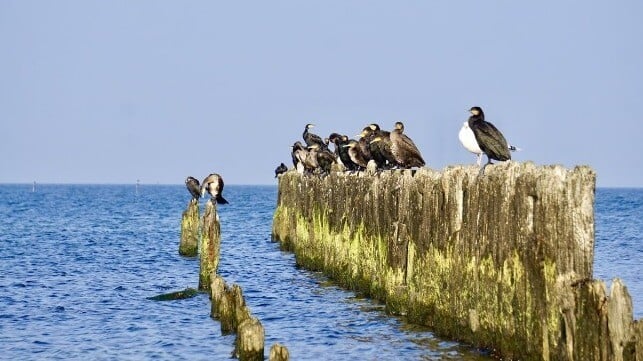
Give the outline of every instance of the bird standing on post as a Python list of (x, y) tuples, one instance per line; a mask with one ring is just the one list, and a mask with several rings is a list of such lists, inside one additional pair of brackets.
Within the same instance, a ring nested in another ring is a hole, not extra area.
[(201, 185), (201, 196), (204, 196), (206, 192), (210, 194), (212, 200), (216, 201), (217, 204), (226, 204), (230, 203), (222, 196), (224, 186), (224, 182), (222, 178), (219, 174), (213, 173), (206, 177), (203, 181)]
[(488, 161), (481, 169), (481, 174), (483, 173), (486, 166), (492, 163), (492, 159), (502, 161), (511, 160), (510, 150), (516, 150), (514, 146), (509, 147), (505, 138), (499, 130), (491, 123), (486, 121), (483, 110), (479, 106), (475, 106), (470, 109), (471, 115), (466, 123), (464, 124), (459, 133), (459, 138), (464, 147), (471, 152), (478, 155), (478, 166), (481, 162), (481, 153), (487, 154)]
[(275, 170), (275, 178), (279, 177), (277, 176), (284, 173), (287, 172), (288, 169), (286, 165), (282, 162)]
[(324, 149), (327, 148), (327, 144), (324, 141), (319, 135), (309, 132), (309, 129), (314, 127), (314, 124), (308, 124), (305, 127), (305, 129), (302, 135), (303, 138), (307, 146), (309, 147), (315, 144), (319, 145), (320, 149)]
[(403, 168), (422, 167), (426, 164), (419, 150), (412, 140), (404, 132), (404, 124), (399, 121), (395, 123), (395, 128), (390, 133), (391, 151), (398, 165)]
[(195, 202), (199, 199), (201, 195), (200, 190), (200, 186), (199, 182), (196, 178), (189, 176), (188, 176), (185, 181), (186, 186), (189, 192), (192, 196), (192, 201)]

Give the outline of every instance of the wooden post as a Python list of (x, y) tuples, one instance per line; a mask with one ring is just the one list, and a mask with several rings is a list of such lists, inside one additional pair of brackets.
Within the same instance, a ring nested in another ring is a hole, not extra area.
[(199, 204), (193, 200), (190, 200), (185, 211), (182, 213), (181, 231), (181, 235), (179, 249), (179, 254), (184, 256), (193, 257), (198, 256), (198, 244), (200, 229)]
[(269, 361), (289, 361), (289, 353), (288, 349), (284, 346), (280, 344), (277, 343), (272, 346), (270, 350)]
[(258, 318), (252, 317), (245, 320), (239, 325), (236, 342), (238, 357), (240, 361), (264, 361), (264, 329)]
[(201, 240), (200, 268), (199, 281), (199, 290), (208, 291), (210, 286), (210, 276), (217, 271), (219, 262), (220, 242), (220, 225), (216, 207), (211, 200), (207, 200), (205, 208), (205, 212), (203, 218), (203, 230)]
[(210, 298), (211, 300), (211, 317), (216, 319), (220, 319), (220, 315), (221, 301), (223, 297), (225, 297), (226, 290), (226, 286), (225, 282), (222, 277), (214, 273), (211, 276)]

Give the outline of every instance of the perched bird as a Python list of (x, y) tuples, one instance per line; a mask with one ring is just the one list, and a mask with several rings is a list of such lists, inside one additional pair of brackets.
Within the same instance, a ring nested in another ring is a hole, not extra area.
[(419, 150), (412, 140), (404, 133), (404, 124), (401, 122), (396, 122), (394, 130), (390, 132), (391, 150), (398, 165), (403, 168), (421, 167), (425, 165), (425, 161), (423, 159)]
[(351, 139), (344, 147), (348, 147), (348, 153), (352, 162), (357, 165), (357, 170), (361, 170), (366, 169), (368, 162), (371, 159), (364, 156), (362, 149), (358, 141)]
[(305, 150), (305, 148), (301, 142), (300, 141), (296, 141), (291, 147), (292, 148), (291, 153), (291, 154), (293, 165), (296, 169), (298, 164), (299, 163), (300, 163), (299, 157), (297, 155), (299, 150)]
[(336, 156), (328, 149), (323, 149), (323, 151), (317, 143), (309, 147), (309, 156), (316, 157), (318, 167), (317, 169), (323, 174), (330, 174), (332, 164), (336, 163)]
[[(391, 147), (390, 132), (380, 129), (379, 124), (373, 123), (368, 126), (373, 130), (373, 140), (375, 137), (379, 137), (383, 140), (375, 143), (371, 143), (376, 146), (377, 150), (386, 161), (385, 168), (392, 168), (398, 165), (392, 152)], [(371, 152), (373, 148), (371, 145)]]
[(203, 181), (201, 185), (201, 196), (204, 196), (206, 192), (210, 194), (212, 200), (215, 200), (217, 204), (226, 204), (230, 203), (222, 196), (224, 186), (224, 182), (222, 178), (219, 174), (213, 173), (206, 177)]
[(191, 176), (188, 176), (185, 181), (185, 184), (189, 192), (192, 196), (192, 200), (197, 202), (201, 195), (200, 192), (200, 186), (199, 181), (195, 178)]
[(277, 176), (284, 173), (287, 172), (288, 169), (286, 165), (282, 162), (275, 170), (275, 178), (279, 177)]
[[(377, 169), (388, 169), (395, 161), (391, 152), (390, 151), (390, 143), (389, 132), (382, 132), (377, 124), (371, 124), (363, 129), (360, 134), (361, 138), (365, 140), (368, 145), (368, 149), (372, 159), (376, 164)], [(380, 139), (376, 142), (372, 142), (376, 138)]]
[(303, 138), (307, 146), (311, 146), (314, 144), (318, 144), (320, 145), (320, 149), (322, 149), (326, 148), (326, 145), (320, 136), (310, 132), (309, 133), (309, 129), (314, 127), (314, 124), (309, 124), (305, 125), (305, 129), (302, 135)]
[(346, 135), (341, 135), (337, 133), (332, 133), (329, 137), (329, 141), (335, 145), (335, 155), (341, 162), (347, 170), (352, 171), (357, 169), (357, 165), (351, 160), (348, 152), (348, 148), (344, 146), (347, 145), (349, 140)]
[(464, 147), (469, 151), (478, 155), (478, 165), (480, 165), (482, 152), (487, 155), (488, 161), (481, 169), (482, 174), (485, 168), (488, 164), (492, 164), (492, 159), (502, 161), (511, 160), (510, 150), (516, 150), (517, 148), (509, 146), (505, 138), (499, 130), (491, 123), (486, 121), (483, 110), (479, 106), (475, 106), (470, 109), (471, 115), (466, 123), (464, 124), (459, 133), (459, 138)]

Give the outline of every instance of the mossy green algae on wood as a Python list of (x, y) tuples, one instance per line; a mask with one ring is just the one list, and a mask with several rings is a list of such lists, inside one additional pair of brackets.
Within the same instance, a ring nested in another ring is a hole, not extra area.
[(200, 236), (200, 226), (199, 205), (197, 201), (191, 200), (182, 215), (179, 254), (184, 256), (193, 257), (198, 256), (198, 244)]
[(216, 207), (216, 203), (209, 199), (206, 203), (203, 218), (203, 228), (202, 235), (200, 239), (201, 244), (200, 248), (201, 252), (200, 257), (199, 284), (198, 289), (204, 291), (209, 291), (211, 282), (211, 275), (217, 272), (219, 263), (221, 235), (219, 218)]
[[(587, 167), (577, 167), (571, 170), (558, 166), (538, 167), (531, 163), (508, 162), (488, 167), (481, 178), (476, 167), (450, 167), (441, 172), (430, 170), (385, 172), (371, 176), (360, 173), (352, 175), (334, 174), (324, 178), (302, 176), (292, 171), (280, 176), (278, 202), (273, 221), (273, 237), (296, 254), (297, 263), (309, 269), (322, 270), (341, 284), (385, 301), (392, 312), (405, 313), (411, 321), (431, 326), (437, 333), (495, 349), (507, 359), (552, 360), (574, 352), (565, 351), (569, 346), (560, 299), (572, 283), (592, 278), (594, 234), (593, 210), (595, 173)], [(573, 332), (586, 332), (574, 325)]]

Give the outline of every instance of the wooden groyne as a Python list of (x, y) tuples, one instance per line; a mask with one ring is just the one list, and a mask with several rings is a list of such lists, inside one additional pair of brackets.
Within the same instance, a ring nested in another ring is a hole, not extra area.
[(491, 349), (505, 359), (538, 360), (643, 360), (642, 324), (633, 320), (631, 300), (626, 288), (619, 280), (614, 280), (609, 294), (603, 281), (593, 279), (595, 173), (586, 166), (570, 170), (557, 166), (538, 167), (530, 163), (507, 162), (488, 167), (484, 176), (479, 176), (478, 167), (450, 167), (441, 172), (423, 168), (417, 171), (386, 171), (375, 175), (334, 173), (326, 177), (306, 176), (290, 171), (280, 176), (278, 202), (273, 221), (273, 238), (295, 254), (297, 263), (305, 268), (323, 271), (340, 284), (386, 302), (388, 312), (405, 315), (412, 322), (429, 326), (439, 334)]
[[(194, 235), (199, 235), (199, 243), (196, 249), (200, 250), (199, 271), (199, 290), (209, 292), (211, 303), (211, 317), (219, 320), (222, 334), (236, 334), (234, 350), (231, 355), (241, 361), (264, 361), (264, 351), (265, 333), (262, 324), (250, 311), (246, 304), (241, 287), (237, 285), (228, 286), (218, 272), (221, 241), (221, 227), (216, 205), (212, 200), (208, 200), (205, 205), (203, 220), (199, 222), (198, 202), (190, 202), (183, 214), (181, 228), (181, 240), (179, 253), (183, 254), (184, 244), (191, 242)], [(286, 361), (290, 358), (287, 348), (279, 344), (274, 344), (271, 349), (269, 361)], [(197, 290), (190, 290), (152, 297), (156, 300), (165, 300), (185, 298), (187, 294), (191, 297)]]

